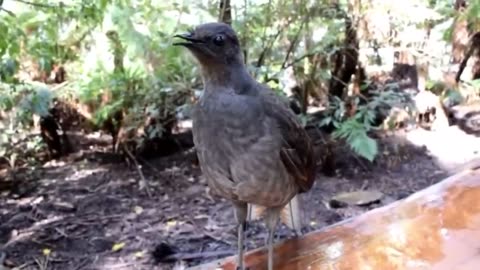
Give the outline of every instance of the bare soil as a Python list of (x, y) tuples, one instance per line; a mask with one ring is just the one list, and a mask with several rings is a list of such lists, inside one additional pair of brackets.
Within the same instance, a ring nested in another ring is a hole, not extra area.
[[(6, 254), (5, 265), (25, 269), (179, 269), (234, 254), (236, 249), (236, 231), (232, 208), (227, 200), (210, 196), (205, 180), (195, 163), (192, 149), (169, 156), (144, 162), (140, 169), (147, 182), (147, 187), (141, 187), (139, 170), (115, 155), (87, 149), (36, 168), (22, 169), (0, 181), (0, 242), (3, 246), (0, 252)], [(443, 179), (447, 173), (440, 169), (424, 149), (382, 135), (379, 139), (381, 155), (373, 165), (356, 157), (342, 144), (335, 145), (336, 176), (328, 178), (318, 170), (315, 186), (303, 198), (309, 223), (304, 232), (315, 230), (405, 197)], [(328, 203), (331, 197), (339, 192), (361, 190), (379, 190), (386, 195), (380, 202), (362, 207), (331, 208)], [(263, 246), (266, 231), (262, 221), (256, 221), (249, 224), (247, 231), (247, 249)], [(282, 225), (277, 232), (277, 240), (292, 237), (293, 233)]]

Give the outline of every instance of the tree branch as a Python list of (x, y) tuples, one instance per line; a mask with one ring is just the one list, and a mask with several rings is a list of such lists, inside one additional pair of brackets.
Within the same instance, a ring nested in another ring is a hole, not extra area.
[(478, 48), (479, 50), (480, 44), (480, 32), (477, 32), (471, 37), (468, 45), (468, 49), (466, 53), (464, 58), (461, 63), (458, 71), (455, 78), (456, 82), (459, 83), (461, 79), (461, 76), (464, 70), (469, 59)]
[[(281, 66), (281, 69), (287, 68), (286, 67), (287, 62), (297, 43), (301, 33), (304, 25), (305, 25), (307, 19), (304, 19), (301, 24), (295, 36), (293, 41), (291, 42), (289, 47), (287, 51), (287, 53)], [(309, 15), (305, 16), (308, 17), (308, 16)]]
[(61, 5), (55, 6), (57, 5), (52, 5), (37, 3), (32, 2), (24, 0), (12, 0), (14, 1), (28, 5), (41, 8), (56, 8), (60, 6)]
[(321, 51), (313, 51), (315, 52), (308, 53), (303, 55), (298, 58), (294, 59), (293, 61), (288, 64), (285, 65), (280, 71), (276, 73), (272, 76), (268, 78), (267, 78), (265, 82), (267, 83), (273, 80), (275, 80), (275, 78), (282, 70), (290, 67), (303, 60), (308, 57), (313, 56), (317, 54), (323, 52)]
[[(267, 47), (269, 46), (265, 46), (266, 39), (267, 33), (267, 27), (264, 27), (263, 31), (262, 44), (263, 51), (261, 52), (257, 61), (256, 67), (260, 67), (263, 63), (264, 56), (266, 53)], [(267, 10), (269, 11), (268, 14), (269, 24), (271, 21), (271, 8), (272, 0), (269, 0)]]
[(16, 16), (13, 12), (6, 9), (2, 7), (0, 7), (0, 10), (5, 12), (11, 16), (16, 17)]
[[(276, 39), (278, 38), (285, 28), (287, 26), (291, 23), (289, 22), (288, 22), (285, 27), (280, 28), (267, 45), (268, 46), (265, 46), (262, 52), (261, 52), (257, 61), (256, 67), (258, 67), (262, 66), (267, 53), (272, 47)], [(266, 37), (263, 38), (266, 39)]]

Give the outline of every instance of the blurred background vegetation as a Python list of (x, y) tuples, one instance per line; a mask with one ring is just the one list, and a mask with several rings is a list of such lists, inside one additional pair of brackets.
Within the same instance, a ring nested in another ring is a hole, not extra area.
[[(440, 98), (442, 110), (466, 100), (474, 100), (478, 95), (480, 72), (477, 32), (480, 28), (480, 1), (418, 0), (389, 1), (381, 0), (242, 0), (151, 1), (147, 0), (52, 1), (46, 0), (0, 0), (0, 163), (12, 166), (56, 158), (76, 150), (76, 137), (104, 133), (110, 136), (108, 148), (133, 156), (144, 156), (166, 154), (176, 147), (192, 146), (188, 133), (189, 109), (201, 93), (202, 86), (196, 64), (186, 50), (171, 46), (173, 35), (205, 22), (218, 21), (230, 22), (239, 35), (244, 51), (246, 63), (255, 77), (291, 100), (291, 106), (307, 127), (314, 127), (327, 135), (323, 141), (326, 146), (332, 140), (344, 140), (357, 155), (372, 161), (379, 151), (374, 134), (375, 130), (397, 128), (400, 120), (386, 123), (396, 108), (414, 120), (417, 110), (405, 106), (419, 90), (432, 92)], [(177, 136), (185, 132), (187, 140)]]

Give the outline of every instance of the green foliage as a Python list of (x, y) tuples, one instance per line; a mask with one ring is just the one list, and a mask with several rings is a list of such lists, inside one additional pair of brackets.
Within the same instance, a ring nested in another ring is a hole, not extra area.
[(469, 1), (467, 10), (466, 14), (468, 19), (471, 21), (469, 22), (477, 23), (480, 19), (480, 3), (477, 1)]
[[(172, 34), (177, 26), (175, 18), (166, 17), (154, 18), (146, 21), (142, 20), (141, 33), (135, 25), (137, 17), (152, 13), (145, 8), (136, 9), (126, 6), (107, 6), (104, 25), (107, 34), (108, 44), (97, 41), (93, 44), (103, 51), (102, 56), (108, 55), (115, 56), (121, 54), (123, 59), (121, 63), (124, 67), (123, 71), (115, 73), (115, 66), (110, 56), (99, 59), (93, 64), (86, 61), (84, 65), (84, 73), (78, 84), (76, 93), (82, 102), (93, 104), (100, 107), (95, 113), (95, 123), (100, 125), (116, 111), (123, 109), (130, 122), (124, 127), (128, 130), (136, 129), (144, 124), (146, 111), (150, 111), (150, 115), (158, 115), (158, 117), (174, 114), (179, 106), (184, 106), (183, 102), (177, 103), (169, 101), (178, 99), (179, 94), (188, 96), (193, 84), (198, 84), (196, 67), (186, 58), (190, 55), (183, 53), (180, 49), (169, 45)], [(107, 104), (102, 104), (102, 97), (107, 91), (110, 95), (110, 99)], [(161, 123), (157, 129), (152, 129), (153, 134), (160, 135)], [(160, 6), (149, 6), (161, 13)], [(104, 39), (102, 31), (94, 34)], [(151, 113), (153, 106), (158, 113)], [(108, 33), (118, 33), (114, 36)], [(157, 29), (163, 29), (159, 33)], [(92, 55), (91, 51), (86, 53)]]
[(341, 138), (346, 139), (346, 141), (350, 146), (354, 152), (365, 158), (370, 161), (373, 161), (378, 152), (378, 148), (377, 143), (374, 139), (370, 138), (367, 134), (367, 127), (362, 124), (358, 119), (353, 118), (347, 120), (341, 124), (337, 130), (333, 134), (335, 138)]
[(478, 79), (470, 81), (470, 83), (472, 86), (473, 87), (478, 91), (480, 88), (480, 79)]
[(23, 143), (25, 147), (22, 147), (22, 152), (34, 151), (41, 148), (40, 138), (36, 137), (31, 137), (27, 131), (31, 126), (33, 122), (33, 116), (45, 116), (49, 114), (48, 110), (54, 97), (52, 92), (48, 89), (42, 86), (25, 84), (21, 85), (14, 85), (0, 84), (0, 111), (4, 113), (8, 116), (0, 122), (0, 157), (5, 157), (11, 164), (12, 167), (17, 155), (15, 148)]
[(321, 126), (332, 124), (337, 128), (333, 134), (334, 138), (340, 138), (345, 139), (348, 144), (354, 152), (370, 161), (373, 161), (378, 153), (378, 147), (377, 142), (368, 135), (369, 132), (376, 129), (373, 125), (377, 116), (377, 112), (383, 107), (391, 107), (398, 103), (401, 98), (398, 94), (390, 90), (386, 90), (374, 95), (372, 99), (367, 102), (361, 103), (357, 96), (354, 100), (354, 105), (357, 109), (355, 113), (352, 117), (346, 118), (346, 103), (337, 97), (333, 97), (333, 101), (329, 109), (329, 114), (318, 124)]
[[(36, 0), (42, 7), (34, 6), (16, 1), (8, 1), (12, 6), (2, 6), (14, 15), (0, 11), (0, 80), (5, 84), (0, 87), (0, 113), (7, 113), (9, 122), (2, 120), (2, 128), (8, 128), (2, 135), (3, 145), (13, 145), (11, 140), (18, 137), (18, 131), (31, 129), (32, 115), (45, 115), (53, 97), (67, 98), (88, 105), (92, 110), (94, 124), (101, 126), (116, 112), (121, 111), (125, 117), (124, 129), (129, 130), (145, 130), (145, 134), (138, 135), (143, 138), (161, 137), (165, 130), (164, 123), (176, 116), (187, 116), (190, 108), (190, 99), (198, 93), (201, 87), (198, 68), (187, 51), (171, 46), (173, 35), (199, 23), (216, 20), (218, 16), (218, 1), (191, 1), (108, 0), (90, 1), (72, 0), (68, 1)], [(232, 1), (233, 25), (247, 54), (247, 65), (257, 79), (266, 83), (280, 95), (285, 95), (282, 78), (287, 68), (291, 67), (298, 82), (313, 81), (318, 85), (326, 85), (331, 76), (332, 65), (330, 56), (342, 48), (345, 37), (345, 15), (351, 13), (348, 1), (337, 1), (337, 6), (326, 0), (316, 1), (307, 0), (287, 1), (272, 0), (268, 1)], [(334, 137), (345, 139), (354, 152), (372, 161), (378, 152), (376, 141), (369, 136), (378, 108), (390, 104), (393, 94), (383, 93), (366, 103), (360, 103), (358, 97), (354, 102), (357, 106), (356, 114), (346, 120), (344, 100), (334, 100), (328, 116), (319, 125), (332, 124), (337, 128)], [(399, 10), (394, 1), (385, 1), (373, 8), (364, 3), (361, 12), (371, 9), (391, 14), (390, 25), (398, 31), (412, 26), (422, 28), (432, 21), (438, 23), (450, 18), (453, 13), (450, 1), (408, 0), (409, 7)], [(67, 69), (69, 84), (60, 91), (48, 91), (49, 86), (29, 82), (27, 74), (34, 70), (48, 73), (58, 63)], [(470, 16), (478, 16), (478, 5), (472, 4), (469, 9)], [(149, 126), (144, 123), (150, 118), (160, 120)], [(383, 40), (383, 44), (392, 44), (402, 40)], [(314, 59), (322, 59), (326, 64), (321, 64)], [(302, 116), (302, 123), (306, 124), (307, 118)], [(410, 15), (414, 12), (425, 16)]]

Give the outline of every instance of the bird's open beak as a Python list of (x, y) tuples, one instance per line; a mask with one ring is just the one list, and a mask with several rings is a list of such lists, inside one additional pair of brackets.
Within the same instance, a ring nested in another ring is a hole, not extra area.
[(203, 41), (198, 39), (193, 38), (191, 33), (187, 33), (183, 34), (178, 34), (174, 36), (182, 39), (188, 42), (178, 42), (172, 44), (175, 46), (181, 46), (190, 47), (193, 45), (195, 45), (203, 43)]

